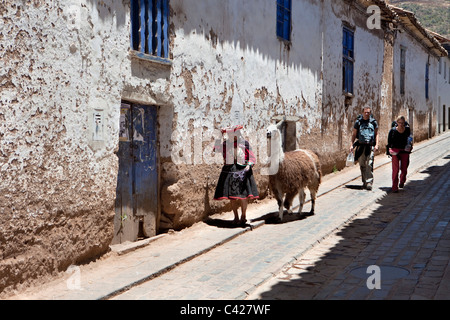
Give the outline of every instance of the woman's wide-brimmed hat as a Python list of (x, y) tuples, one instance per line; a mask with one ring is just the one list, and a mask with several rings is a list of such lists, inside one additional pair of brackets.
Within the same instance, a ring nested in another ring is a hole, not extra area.
[(240, 130), (243, 129), (243, 125), (237, 125), (233, 126), (224, 128), (221, 129), (222, 134), (231, 132), (235, 132)]

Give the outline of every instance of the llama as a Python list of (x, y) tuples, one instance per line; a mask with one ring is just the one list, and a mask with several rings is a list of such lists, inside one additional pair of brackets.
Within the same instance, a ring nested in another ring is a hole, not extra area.
[[(286, 123), (284, 120), (276, 125), (269, 126), (267, 130), (267, 137), (271, 146), (271, 164), (275, 163), (277, 168), (276, 172), (272, 171), (269, 175), (269, 186), (277, 200), (279, 208), (279, 220), (282, 221), (284, 211), (283, 204), (290, 214), (292, 213), (291, 208), (294, 197), (298, 194), (300, 203), (298, 214), (302, 215), (302, 211), (305, 200), (305, 190), (306, 186), (310, 190), (312, 207), (309, 215), (314, 215), (316, 197), (321, 180), (322, 175), (320, 162), (318, 156), (313, 152), (309, 150), (298, 149), (294, 151), (288, 152), (283, 152), (283, 140), (282, 129)], [(284, 193), (286, 196), (283, 203)]]

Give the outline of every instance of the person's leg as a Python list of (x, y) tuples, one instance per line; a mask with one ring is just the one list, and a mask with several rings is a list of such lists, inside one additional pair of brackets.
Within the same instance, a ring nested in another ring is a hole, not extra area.
[(368, 188), (366, 189), (371, 190), (372, 188), (374, 178), (373, 177), (374, 154), (373, 150), (372, 149), (368, 155), (366, 155), (364, 150), (363, 154), (360, 156), (359, 160), (359, 164), (360, 166), (363, 185), (363, 188)]
[(360, 168), (363, 185), (363, 188), (366, 188), (367, 181), (366, 181), (367, 163), (367, 158), (364, 153), (361, 155), (358, 160)]
[(399, 181), (398, 175), (399, 171), (399, 155), (392, 155), (392, 190), (393, 192), (397, 192), (398, 191)]
[(372, 147), (370, 153), (367, 157), (366, 162), (366, 186), (368, 190), (372, 190), (372, 187), (374, 179), (373, 171), (374, 169), (374, 152)]
[(246, 209), (247, 211), (248, 200), (246, 199), (241, 199), (241, 208), (242, 212), (241, 219), (241, 223), (246, 223), (247, 219), (246, 221)]
[(408, 169), (409, 161), (409, 154), (405, 153), (399, 155), (401, 155), (401, 169), (400, 182), (399, 187), (402, 188), (403, 188), (405, 183), (406, 183)]
[(234, 215), (234, 221), (235, 223), (239, 222), (239, 217), (238, 213), (239, 203), (237, 200), (231, 200), (231, 205)]

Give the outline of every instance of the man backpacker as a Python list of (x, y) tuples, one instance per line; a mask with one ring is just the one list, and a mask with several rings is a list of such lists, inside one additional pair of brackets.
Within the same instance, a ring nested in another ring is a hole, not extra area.
[(368, 121), (364, 121), (363, 115), (361, 115), (357, 118), (356, 123), (358, 127), (358, 141), (360, 145), (367, 145), (374, 146), (375, 144), (375, 130), (377, 127), (377, 123), (371, 114)]
[(358, 117), (354, 125), (352, 135), (352, 139), (350, 151), (352, 152), (356, 147), (355, 156), (355, 162), (358, 161), (360, 166), (363, 185), (363, 189), (372, 190), (373, 182), (374, 151), (379, 151), (378, 136), (378, 123), (372, 115), (370, 106), (363, 109), (363, 114)]

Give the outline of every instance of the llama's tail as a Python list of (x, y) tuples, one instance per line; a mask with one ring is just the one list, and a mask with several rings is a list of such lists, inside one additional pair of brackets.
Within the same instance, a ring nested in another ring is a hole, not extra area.
[(319, 184), (323, 183), (322, 182), (322, 174), (320, 160), (317, 164), (319, 179)]
[(316, 153), (310, 150), (302, 150), (310, 159), (314, 165), (315, 173), (316, 174), (318, 183), (317, 186), (321, 184), (322, 180), (322, 175), (320, 159)]
[(320, 185), (322, 181), (322, 176), (321, 165), (320, 161), (317, 155), (317, 154), (313, 153), (315, 154), (314, 160), (316, 169), (318, 176), (318, 181)]

